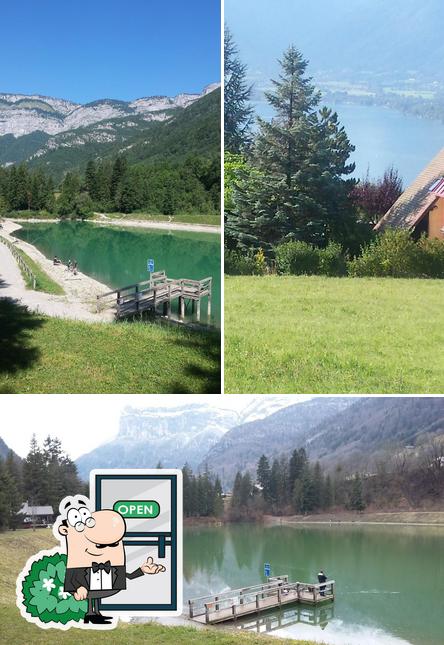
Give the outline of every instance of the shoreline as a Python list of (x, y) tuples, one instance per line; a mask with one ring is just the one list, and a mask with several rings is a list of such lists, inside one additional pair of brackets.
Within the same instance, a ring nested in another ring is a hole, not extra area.
[(0, 273), (9, 272), (7, 279), (8, 286), (2, 289), (0, 296), (15, 298), (34, 312), (54, 317), (92, 322), (108, 323), (114, 321), (114, 313), (110, 310), (97, 312), (97, 305), (96, 296), (109, 291), (110, 287), (79, 271), (76, 275), (68, 271), (65, 265), (56, 265), (35, 247), (29, 243), (14, 237), (13, 233), (21, 228), (21, 224), (11, 219), (6, 219), (0, 233), (18, 248), (23, 250), (27, 255), (39, 265), (44, 272), (63, 288), (65, 295), (56, 295), (26, 288), (24, 281), (16, 261), (9, 250), (4, 246), (6, 269), (0, 266)]
[(411, 511), (385, 511), (364, 513), (358, 516), (356, 514), (345, 512), (303, 516), (291, 515), (293, 516), (279, 516), (263, 515), (263, 523), (271, 526), (282, 525), (311, 525), (316, 524), (325, 526), (356, 525), (397, 526), (413, 526), (444, 527), (444, 511), (434, 511), (415, 510)]
[[(133, 219), (129, 220), (123, 219), (113, 219), (103, 215), (103, 219), (88, 219), (82, 220), (86, 223), (96, 224), (102, 226), (121, 226), (121, 227), (154, 229), (172, 231), (179, 231), (196, 232), (216, 234), (221, 234), (221, 227), (212, 225), (174, 222), (165, 222), (153, 220), (141, 220)], [(45, 219), (37, 218), (12, 218), (5, 216), (4, 218), (5, 222), (40, 224), (41, 223), (59, 223), (63, 221), (58, 218), (49, 218)], [(68, 221), (81, 221), (79, 220), (65, 220)]]

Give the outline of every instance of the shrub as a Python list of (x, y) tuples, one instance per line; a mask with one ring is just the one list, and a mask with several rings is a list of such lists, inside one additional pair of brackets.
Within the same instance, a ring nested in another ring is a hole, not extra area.
[(331, 276), (341, 276), (345, 275), (347, 271), (346, 262), (341, 245), (335, 242), (330, 242), (326, 248), (318, 250), (319, 264), (318, 273), (322, 275)]
[(346, 271), (346, 261), (340, 245), (334, 242), (330, 242), (326, 248), (321, 249), (300, 241), (295, 241), (282, 244), (276, 248), (276, 259), (279, 272), (281, 273), (297, 275), (316, 275), (338, 276), (345, 275)]
[(255, 264), (256, 264), (254, 256), (250, 253), (244, 254), (239, 251), (225, 249), (224, 270), (225, 273), (231, 275), (253, 275), (255, 272)]
[(367, 276), (382, 277), (414, 277), (421, 274), (420, 248), (411, 237), (409, 231), (389, 229), (364, 248), (361, 255), (348, 263), (349, 275), (357, 277)]
[(66, 554), (56, 553), (50, 556), (46, 555), (33, 562), (22, 583), (20, 602), (24, 604), (27, 613), (45, 623), (55, 622), (65, 624), (70, 621), (79, 621), (83, 619), (87, 609), (87, 601), (76, 601), (74, 596), (63, 590), (66, 567)]
[(420, 271), (425, 276), (435, 278), (444, 278), (444, 240), (428, 238), (424, 236), (419, 239), (418, 245), (420, 260)]
[(318, 273), (319, 269), (319, 254), (318, 249), (302, 241), (292, 241), (280, 245), (275, 249), (277, 268), (280, 273), (298, 275), (310, 275)]

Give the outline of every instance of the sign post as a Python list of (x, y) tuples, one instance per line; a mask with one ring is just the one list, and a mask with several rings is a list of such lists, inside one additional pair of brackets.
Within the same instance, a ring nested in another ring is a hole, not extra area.
[(140, 562), (149, 557), (165, 567), (165, 571), (156, 575), (154, 581), (152, 576), (146, 575), (136, 578), (114, 597), (104, 598), (99, 602), (101, 610), (118, 615), (130, 615), (157, 616), (161, 615), (176, 616), (181, 615), (183, 609), (182, 604), (182, 474), (180, 470), (166, 469), (147, 470), (129, 469), (102, 469), (90, 471), (90, 499), (96, 511), (110, 509), (119, 513), (125, 521), (126, 528), (123, 540), (127, 570), (132, 571), (140, 567)]
[(271, 567), (270, 563), (264, 563), (264, 577), (269, 578), (271, 574)]
[(149, 273), (153, 273), (154, 271), (154, 259), (148, 259), (147, 262), (147, 270)]

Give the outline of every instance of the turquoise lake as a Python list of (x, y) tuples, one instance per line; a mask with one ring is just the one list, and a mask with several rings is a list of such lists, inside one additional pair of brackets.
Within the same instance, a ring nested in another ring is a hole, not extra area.
[[(90, 223), (70, 222), (60, 223), (24, 223), (23, 228), (13, 233), (18, 237), (34, 245), (48, 258), (57, 256), (64, 262), (75, 259), (78, 263), (79, 270), (114, 289), (148, 279), (147, 260), (154, 259), (154, 271), (164, 270), (169, 278), (186, 278), (198, 280), (211, 276), (213, 280), (212, 289), (212, 324), (220, 325), (221, 282), (220, 277), (220, 238), (219, 234), (176, 231), (172, 232), (154, 229), (142, 229), (98, 226)], [(204, 301), (202, 312), (202, 322), (206, 322), (206, 305)]]

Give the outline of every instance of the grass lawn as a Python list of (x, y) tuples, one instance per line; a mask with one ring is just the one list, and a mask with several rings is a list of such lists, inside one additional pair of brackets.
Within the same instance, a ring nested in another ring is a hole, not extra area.
[(220, 336), (217, 332), (207, 333), (149, 323), (86, 323), (39, 316), (29, 313), (27, 309), (8, 299), (0, 299), (0, 393), (209, 393), (220, 392)]
[[(54, 629), (41, 629), (26, 622), (20, 615), (15, 605), (15, 579), (30, 556), (42, 549), (52, 548), (56, 543), (49, 529), (41, 529), (34, 531), (28, 530), (9, 531), (0, 535), (0, 559), (2, 563), (0, 570), (0, 608), (1, 642), (13, 645), (35, 643), (44, 645), (66, 643), (77, 644), (84, 641), (92, 644), (113, 643), (117, 644), (146, 643), (153, 645), (186, 645), (190, 644), (237, 645), (276, 645), (276, 639), (267, 637), (224, 630), (219, 628), (197, 629), (190, 627), (169, 627), (153, 623), (138, 625), (120, 624), (116, 629), (101, 633), (90, 629), (87, 633), (74, 628), (66, 632)], [(278, 640), (286, 645), (310, 645), (308, 641)]]
[[(28, 266), (33, 272), (36, 277), (36, 285), (35, 290), (57, 295), (62, 295), (65, 293), (63, 288), (56, 282), (31, 258), (21, 249), (16, 247), (15, 250), (21, 256)], [(21, 269), (20, 264), (19, 266), (23, 277), (28, 287), (32, 288), (31, 280), (26, 272)]]
[(240, 276), (225, 278), (225, 392), (233, 393), (441, 393), (444, 380), (444, 280), (356, 278), (330, 278), (314, 276)]
[[(179, 223), (185, 223), (206, 225), (221, 226), (221, 216), (218, 214), (182, 214), (176, 214), (171, 217), (161, 214), (156, 214), (140, 212), (134, 212), (130, 213), (107, 213), (108, 218), (119, 219), (136, 220)], [(101, 221), (101, 217), (95, 217), (96, 220)]]

